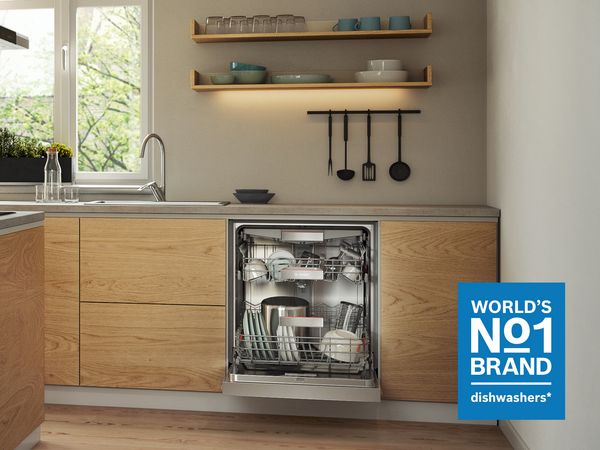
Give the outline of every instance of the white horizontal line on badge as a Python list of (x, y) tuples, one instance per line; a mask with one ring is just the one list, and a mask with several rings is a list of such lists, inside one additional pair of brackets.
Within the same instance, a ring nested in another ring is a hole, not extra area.
[(470, 383), (472, 386), (477, 385), (504, 385), (508, 386), (517, 385), (540, 385), (551, 386), (553, 382), (472, 382)]

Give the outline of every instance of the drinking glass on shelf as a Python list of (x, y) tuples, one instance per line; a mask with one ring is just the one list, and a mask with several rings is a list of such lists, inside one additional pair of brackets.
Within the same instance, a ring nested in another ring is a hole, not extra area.
[(284, 15), (278, 15), (277, 17), (276, 32), (280, 33), (293, 32), (295, 28), (295, 20), (293, 15), (286, 14)]
[(271, 25), (271, 17), (267, 15), (257, 15), (253, 17), (252, 26), (252, 33), (268, 33), (272, 32)]
[(276, 32), (277, 28), (277, 17), (272, 16), (271, 18), (270, 16), (270, 29), (272, 33)]
[(248, 23), (248, 19), (244, 16), (231, 16), (229, 23), (229, 33), (233, 34), (246, 33), (249, 31)]
[(305, 17), (301, 16), (295, 16), (294, 19), (294, 31), (297, 32), (302, 32), (306, 31), (306, 22)]
[(223, 17), (217, 26), (217, 34), (227, 34), (229, 31), (230, 18), (228, 17)]
[(222, 29), (223, 16), (211, 16), (206, 18), (206, 22), (205, 31), (206, 34), (215, 34), (219, 33)]

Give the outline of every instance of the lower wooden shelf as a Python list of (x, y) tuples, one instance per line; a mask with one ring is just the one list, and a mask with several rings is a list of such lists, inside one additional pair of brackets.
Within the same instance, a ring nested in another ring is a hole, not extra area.
[(423, 81), (394, 82), (380, 83), (359, 83), (355, 82), (333, 83), (303, 84), (235, 84), (224, 85), (202, 84), (200, 80), (200, 73), (194, 70), (191, 71), (191, 86), (194, 91), (199, 92), (228, 91), (280, 90), (335, 89), (423, 89), (430, 88), (433, 84), (432, 66), (428, 65), (424, 70), (424, 77)]

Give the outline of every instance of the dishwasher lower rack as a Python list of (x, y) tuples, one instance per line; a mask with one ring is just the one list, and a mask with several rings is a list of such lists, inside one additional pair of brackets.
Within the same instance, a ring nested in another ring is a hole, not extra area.
[(250, 370), (283, 371), (293, 370), (303, 372), (350, 374), (358, 374), (370, 368), (370, 355), (368, 338), (364, 337), (358, 339), (278, 336), (247, 335), (237, 332), (235, 341), (234, 352), (236, 362), (243, 364), (245, 368)]
[[(237, 328), (233, 346), (235, 363), (243, 365), (248, 370), (313, 372), (315, 373), (356, 375), (368, 372), (371, 367), (371, 343), (364, 317), (358, 318), (358, 326), (355, 334), (348, 333), (327, 337), (326, 332), (336, 328), (341, 306), (318, 305), (311, 308), (312, 316), (323, 318), (323, 329), (312, 329), (317, 336), (293, 335), (283, 335), (273, 336), (262, 334), (244, 333), (242, 327)], [(255, 312), (261, 311), (258, 307), (246, 303), (246, 309)]]

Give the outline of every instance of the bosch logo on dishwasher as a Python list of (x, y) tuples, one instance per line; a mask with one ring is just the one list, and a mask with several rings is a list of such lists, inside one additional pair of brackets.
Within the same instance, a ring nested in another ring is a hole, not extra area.
[(459, 283), (458, 289), (459, 313), (459, 343), (458, 347), (459, 387), (459, 418), (466, 420), (528, 419), (541, 420), (557, 420), (564, 419), (565, 392), (564, 388), (565, 334), (564, 318), (565, 304), (565, 283)]

